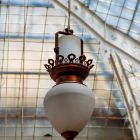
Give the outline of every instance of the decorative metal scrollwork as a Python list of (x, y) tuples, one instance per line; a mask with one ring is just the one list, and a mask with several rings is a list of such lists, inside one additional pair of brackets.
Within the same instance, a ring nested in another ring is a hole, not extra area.
[(56, 58), (56, 64), (61, 64), (63, 62), (64, 58), (64, 56), (60, 55), (59, 54)]
[(69, 61), (69, 63), (74, 63), (74, 61), (76, 57), (76, 55), (71, 53), (72, 54), (70, 54), (67, 56)]
[(59, 55), (56, 57), (56, 61), (55, 61), (52, 59), (48, 59), (48, 64), (46, 64), (44, 65), (47, 71), (50, 72), (53, 67), (63, 64), (78, 64), (86, 67), (90, 70), (94, 65), (93, 64), (92, 65), (93, 61), (94, 60), (90, 59), (86, 61), (86, 56), (84, 55), (79, 56), (79, 58), (76, 58), (76, 55), (72, 53), (68, 55), (67, 58), (63, 58), (65, 57), (61, 55)]

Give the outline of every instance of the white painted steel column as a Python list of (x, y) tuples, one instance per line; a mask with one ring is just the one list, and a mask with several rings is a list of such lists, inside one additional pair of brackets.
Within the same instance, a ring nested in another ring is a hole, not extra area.
[(140, 140), (140, 124), (139, 111), (138, 113), (136, 102), (133, 96), (132, 89), (131, 91), (129, 86), (128, 88), (130, 91), (129, 93), (128, 91), (124, 85), (124, 81), (125, 81), (127, 85), (128, 83), (128, 82), (126, 78), (127, 77), (125, 71), (123, 70), (123, 66), (120, 60), (119, 61), (119, 57), (116, 59), (118, 59), (117, 61), (119, 65), (119, 71), (118, 68), (116, 64), (116, 61), (115, 61), (113, 56), (111, 54), (110, 56), (110, 60), (112, 67), (114, 71), (122, 93), (125, 105), (128, 113), (128, 117), (132, 127), (133, 135), (135, 140)]

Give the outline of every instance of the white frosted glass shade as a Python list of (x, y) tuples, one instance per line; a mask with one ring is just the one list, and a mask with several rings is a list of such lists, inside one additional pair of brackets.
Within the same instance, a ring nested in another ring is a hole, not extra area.
[(70, 53), (71, 53), (75, 54), (77, 58), (81, 55), (81, 39), (78, 37), (74, 35), (64, 35), (66, 36), (61, 36), (59, 39), (59, 54), (64, 56), (65, 59)]
[(94, 94), (90, 89), (85, 86), (81, 84), (75, 83), (63, 83), (65, 84), (60, 84), (55, 86), (47, 93), (45, 98), (44, 101), (44, 106), (46, 107), (47, 115), (47, 116), (51, 122), (54, 128), (61, 134), (64, 132), (69, 131), (74, 131), (79, 132), (86, 124), (89, 120), (92, 114), (94, 107), (95, 102), (94, 98)]

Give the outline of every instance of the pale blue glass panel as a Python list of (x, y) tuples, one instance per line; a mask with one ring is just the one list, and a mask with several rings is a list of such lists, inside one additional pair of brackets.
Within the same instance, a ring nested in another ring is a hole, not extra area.
[(125, 0), (112, 0), (112, 3), (115, 3), (117, 5), (122, 6)]
[(130, 25), (130, 21), (125, 19), (120, 18), (122, 19), (119, 20), (118, 28), (119, 26), (122, 30), (123, 29), (127, 30), (128, 29)]
[(123, 18), (131, 20), (133, 16), (134, 10), (126, 9), (128, 8), (123, 8), (121, 16)]
[(90, 9), (95, 10), (98, 4), (98, 0), (94, 0), (94, 1), (91, 0), (89, 7)]
[(25, 7), (21, 7), (11, 6), (9, 8), (9, 12), (10, 14), (19, 15), (24, 15), (24, 13)]
[(117, 26), (118, 21), (118, 17), (112, 16), (108, 16), (107, 19), (107, 23), (114, 26)]
[(126, 0), (125, 5), (125, 7), (132, 8), (130, 9), (135, 9), (137, 2), (137, 0)]
[(140, 13), (140, 2), (138, 6), (138, 10)]
[(135, 16), (135, 20), (139, 21), (140, 23), (140, 12), (137, 12)]
[(99, 2), (97, 7), (97, 11), (100, 12), (104, 13), (108, 13), (108, 11), (110, 3), (103, 2)]
[(120, 16), (122, 8), (122, 7), (112, 4), (109, 11), (109, 14), (115, 16)]
[(140, 23), (133, 22), (131, 29), (132, 31), (140, 33)]

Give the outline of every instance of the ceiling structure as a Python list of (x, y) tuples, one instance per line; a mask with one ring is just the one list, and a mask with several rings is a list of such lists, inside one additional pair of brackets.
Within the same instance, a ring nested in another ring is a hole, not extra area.
[[(35, 140), (42, 139), (40, 140), (53, 139), (61, 139), (60, 135), (53, 128), (47, 118), (47, 112), (43, 106), (43, 101), (46, 93), (55, 83), (50, 78), (44, 67), (45, 64), (49, 58), (54, 58), (54, 54), (53, 50), (54, 46), (54, 35), (57, 31), (66, 29), (68, 19), (65, 7), (60, 7), (60, 5), (63, 0), (58, 1), (40, 0), (1, 0), (0, 7), (0, 140)], [(100, 40), (101, 36), (97, 36), (98, 32), (94, 33), (89, 31), (88, 21), (87, 25), (82, 23), (78, 17), (76, 20), (71, 10), (72, 15), (71, 22), (71, 28), (74, 29), (75, 34), (84, 40), (84, 52), (88, 59), (93, 59), (95, 65), (85, 82), (86, 85), (95, 92), (96, 103), (92, 118), (87, 125), (79, 135), (77, 139), (94, 139), (96, 138), (101, 139), (105, 138), (107, 139), (111, 138), (116, 139), (133, 139), (131, 130), (131, 126), (128, 119), (128, 115), (124, 104), (124, 100), (118, 82), (111, 66), (108, 60), (109, 54), (106, 54), (107, 43), (105, 39)], [(139, 39), (139, 30), (136, 29), (137, 33), (133, 36), (134, 26), (140, 18), (138, 11), (138, 2), (134, 0), (133, 12), (133, 18), (127, 20), (131, 24), (128, 29), (125, 28), (125, 34), (117, 31), (119, 29), (124, 30), (123, 26), (120, 26), (124, 19), (124, 25), (126, 20), (123, 17), (125, 12), (122, 9), (129, 11), (129, 2), (117, 1), (103, 1), (100, 0), (96, 1), (90, 0), (88, 1), (78, 1), (78, 7), (74, 6), (77, 9), (84, 6), (85, 10), (89, 10), (84, 4), (92, 10), (99, 16), (102, 18), (104, 17), (100, 15), (105, 15), (104, 19), (108, 25), (110, 21), (108, 17), (117, 18), (117, 24), (113, 25), (115, 29), (107, 25), (106, 32), (110, 29), (112, 29), (114, 34), (118, 33), (120, 38), (123, 36), (133, 45), (131, 46), (128, 45), (129, 50), (125, 52), (128, 43), (122, 43), (125, 48), (123, 51), (118, 51), (114, 46), (119, 46), (121, 43), (116, 41), (113, 45), (111, 41), (110, 43), (111, 48), (110, 52), (114, 53), (113, 50), (117, 50), (117, 53), (120, 54), (124, 66), (136, 97), (137, 97), (137, 105), (140, 105), (139, 101), (140, 95), (139, 96), (140, 86), (140, 73), (138, 65), (140, 56), (139, 53), (138, 43)], [(122, 10), (113, 11), (113, 6), (117, 6)], [(126, 34), (128, 34), (133, 37), (138, 35), (138, 39), (134, 40)], [(114, 14), (120, 11), (120, 15), (112, 15)], [(127, 61), (129, 55), (132, 61)], [(100, 7), (105, 10), (100, 11)], [(94, 19), (96, 16), (92, 15)]]
[(127, 34), (132, 37), (136, 40), (140, 42), (140, 31), (139, 33), (140, 27), (140, 1), (138, 0), (79, 0), (82, 2), (91, 10), (95, 12), (98, 16), (108, 24), (109, 24), (121, 31)]

